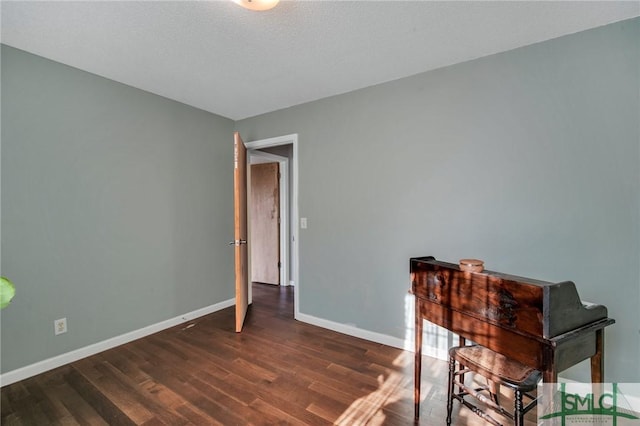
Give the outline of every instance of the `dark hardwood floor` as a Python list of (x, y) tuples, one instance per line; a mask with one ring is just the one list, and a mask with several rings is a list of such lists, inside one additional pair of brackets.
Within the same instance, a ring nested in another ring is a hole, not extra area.
[[(413, 354), (383, 345), (351, 337), (293, 320), (293, 288), (253, 284), (253, 304), (248, 314), (244, 331), (240, 334), (234, 333), (234, 307), (229, 308), (5, 387), (1, 388), (1, 424), (6, 425), (250, 425), (303, 425), (408, 425), (413, 424)], [(423, 363), (423, 396), (420, 425), (443, 425), (446, 411), (446, 363), (426, 357)], [(483, 421), (456, 403), (454, 407), (454, 425), (484, 425)]]

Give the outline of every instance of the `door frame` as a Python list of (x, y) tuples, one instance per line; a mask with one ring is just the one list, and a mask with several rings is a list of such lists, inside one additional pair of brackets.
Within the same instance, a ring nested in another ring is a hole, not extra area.
[[(248, 182), (251, 182), (251, 165), (263, 162), (277, 162), (279, 165), (279, 175), (278, 179), (279, 193), (279, 212), (280, 216), (279, 231), (279, 253), (281, 265), (279, 272), (280, 285), (285, 286), (291, 285), (289, 274), (290, 267), (289, 260), (289, 230), (291, 226), (289, 218), (289, 158), (265, 152), (256, 149), (252, 149), (248, 151)], [(249, 257), (251, 252), (251, 212), (248, 208), (249, 244)], [(249, 206), (251, 203), (251, 185), (249, 185), (248, 192)], [(251, 266), (251, 258), (248, 265)]]
[(302, 286), (299, 277), (299, 251), (300, 242), (299, 233), (298, 176), (298, 133), (265, 139), (257, 140), (245, 143), (248, 152), (264, 148), (273, 147), (292, 144), (292, 149), (291, 168), (292, 172), (291, 181), (291, 199), (289, 199), (291, 210), (291, 216), (289, 238), (291, 245), (291, 254), (292, 260), (290, 281), (292, 281), (296, 287), (294, 294), (294, 318), (298, 319), (300, 315), (299, 306), (300, 294)]

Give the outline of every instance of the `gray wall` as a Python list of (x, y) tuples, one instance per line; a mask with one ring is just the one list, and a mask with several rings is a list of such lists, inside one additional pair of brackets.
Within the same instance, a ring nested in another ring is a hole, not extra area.
[[(583, 299), (606, 305), (617, 323), (606, 332), (606, 380), (640, 382), (640, 246), (640, 185), (639, 84), (640, 20), (635, 19), (323, 100), (240, 121), (236, 127), (247, 141), (294, 133), (299, 133), (300, 217), (308, 217), (309, 228), (300, 232), (300, 312), (404, 339), (407, 330), (405, 296), (409, 287), (408, 258), (428, 254), (451, 262), (467, 256), (484, 259), (488, 269), (553, 281), (574, 280)], [(571, 377), (588, 381), (588, 367), (584, 363), (567, 373)]]
[[(226, 247), (233, 230), (232, 191), (232, 121), (2, 45), (2, 274), (12, 278), (18, 289), (12, 305), (2, 311), (2, 372), (8, 371), (177, 316), (233, 297), (233, 251)], [(53, 337), (53, 320), (67, 317), (69, 333)]]
[[(480, 256), (490, 269), (554, 281), (574, 280), (583, 299), (605, 304), (618, 323), (607, 331), (607, 380), (640, 382), (640, 308), (640, 174), (639, 83), (640, 21), (636, 19), (238, 122), (235, 127), (249, 140), (299, 133), (300, 215), (309, 218), (309, 228), (300, 232), (300, 309), (303, 313), (404, 339), (407, 333), (405, 296), (408, 288), (408, 258), (430, 254), (447, 261)], [(232, 232), (231, 121), (3, 46), (2, 51), (2, 273), (14, 279), (19, 289), (13, 304), (2, 312), (2, 372), (8, 371), (233, 297), (231, 252), (226, 246)], [(68, 317), (69, 333), (53, 337), (53, 319)], [(570, 374), (586, 380), (584, 364)]]

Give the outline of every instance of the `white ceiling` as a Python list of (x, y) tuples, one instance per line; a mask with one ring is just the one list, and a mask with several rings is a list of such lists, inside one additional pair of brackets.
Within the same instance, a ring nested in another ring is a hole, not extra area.
[(470, 2), (454, 1), (283, 1), (269, 12), (250, 12), (229, 1), (103, 1), (59, 2), (5, 1), (1, 5), (2, 43), (236, 120), (338, 94), (618, 21), (640, 15), (640, 1), (567, 1)]

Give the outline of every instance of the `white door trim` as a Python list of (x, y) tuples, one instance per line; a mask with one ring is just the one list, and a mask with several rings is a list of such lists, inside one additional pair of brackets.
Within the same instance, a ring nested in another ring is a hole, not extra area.
[(298, 180), (298, 134), (288, 135), (253, 141), (244, 143), (248, 150), (252, 150), (291, 144), (293, 149), (291, 162), (292, 174), (292, 186), (291, 190), (292, 194), (291, 201), (291, 220), (290, 239), (292, 243), (291, 256), (293, 258), (291, 279), (296, 286), (294, 294), (294, 318), (298, 319), (300, 315), (299, 306), (300, 294), (302, 286), (299, 277), (299, 248), (300, 244), (299, 237), (299, 231)]

